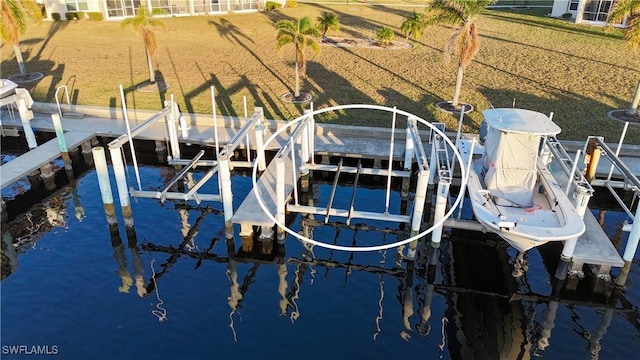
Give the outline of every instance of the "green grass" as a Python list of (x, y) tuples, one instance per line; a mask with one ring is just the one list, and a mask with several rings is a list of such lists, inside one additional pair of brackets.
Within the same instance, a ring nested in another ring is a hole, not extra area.
[[(49, 22), (30, 27), (21, 44), (28, 71), (43, 72), (45, 77), (29, 89), (36, 101), (54, 102), (55, 87), (66, 84), (76, 104), (120, 107), (118, 84), (124, 85), (128, 108), (161, 109), (162, 101), (174, 96), (182, 111), (211, 114), (210, 86), (215, 86), (219, 112), (226, 115), (244, 115), (242, 98), (246, 97), (250, 113), (254, 106), (262, 106), (268, 119), (293, 119), (302, 113), (304, 107), (285, 103), (278, 97), (293, 88), (293, 46), (277, 52), (274, 25), (277, 20), (309, 16), (313, 19), (323, 11), (333, 11), (341, 21), (341, 32), (328, 32), (329, 36), (374, 38), (377, 30), (385, 25), (396, 31), (396, 40), (405, 39), (399, 30), (403, 17), (415, 9), (411, 7), (351, 5), (301, 4), (295, 8), (263, 13), (171, 18), (162, 19), (167, 27), (157, 30), (158, 48), (154, 63), (162, 78), (172, 86), (163, 94), (134, 91), (135, 87), (148, 79), (144, 50), (139, 36), (130, 29), (121, 30), (118, 22), (69, 21)], [(473, 104), (478, 111), (491, 107), (510, 107), (515, 99), (516, 106), (546, 113), (554, 112), (554, 120), (564, 129), (559, 138), (583, 140), (589, 135), (602, 135), (607, 141), (616, 142), (624, 125), (607, 118), (606, 111), (628, 107), (640, 75), (639, 54), (626, 49), (619, 32), (608, 34), (601, 28), (575, 25), (562, 20), (530, 15), (520, 11), (491, 10), (479, 18), (478, 25), (482, 40), (480, 50), (465, 74), (460, 100)], [(437, 111), (433, 105), (436, 101), (453, 98), (456, 67), (444, 61), (442, 49), (454, 28), (443, 26), (428, 28), (420, 42), (409, 40), (413, 46), (404, 50), (323, 47), (320, 55), (310, 61), (301, 90), (313, 94), (315, 108), (354, 103), (378, 104), (397, 107), (426, 119), (442, 121), (455, 130), (456, 119)], [(389, 126), (389, 119), (374, 116), (344, 116), (326, 115), (320, 120), (344, 124)], [(3, 44), (1, 50), (1, 77), (17, 73), (17, 67), (11, 47)], [(476, 131), (482, 114), (475, 110), (465, 121), (465, 131)], [(626, 143), (640, 143), (640, 127), (631, 125)]]

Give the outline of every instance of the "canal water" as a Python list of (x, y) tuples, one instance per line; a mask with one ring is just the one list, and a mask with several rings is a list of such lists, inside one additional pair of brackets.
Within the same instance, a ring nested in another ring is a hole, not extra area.
[[(634, 262), (627, 291), (620, 294), (590, 295), (588, 284), (552, 297), (551, 280), (560, 251), (556, 248), (534, 249), (527, 254), (528, 268), (521, 277), (513, 277), (516, 252), (492, 235), (459, 231), (446, 233), (436, 267), (427, 265), (429, 246), (420, 246), (416, 263), (404, 262), (397, 249), (365, 253), (342, 252), (307, 246), (290, 236), (283, 248), (273, 244), (273, 250), (247, 239), (225, 240), (220, 203), (184, 204), (143, 199), (131, 199), (136, 231), (128, 234), (121, 223), (118, 233), (108, 231), (95, 171), (90, 171), (3, 227), (3, 242), (18, 241), (19, 248), (3, 246), (3, 279), (0, 283), (2, 359), (40, 358), (87, 359), (526, 359), (531, 358), (554, 359), (631, 359), (640, 353), (640, 271)], [(327, 226), (322, 215), (293, 217), (290, 228), (328, 243), (361, 246), (394, 242), (405, 232), (394, 224), (368, 221), (365, 227), (356, 220), (348, 227), (341, 218), (331, 218)], [(628, 234), (619, 232), (626, 215), (619, 212), (593, 210), (620, 248), (624, 246)], [(356, 197), (356, 210), (383, 211), (385, 190), (359, 188)], [(141, 167), (142, 189), (158, 189), (174, 174), (169, 167)], [(323, 205), (331, 193), (330, 181), (318, 182), (302, 201)], [(238, 207), (252, 186), (250, 177), (233, 175), (234, 207)], [(334, 207), (348, 208), (352, 188), (348, 183), (338, 189)], [(389, 212), (400, 213), (405, 205), (394, 191)], [(211, 181), (201, 192), (217, 194), (216, 181)]]

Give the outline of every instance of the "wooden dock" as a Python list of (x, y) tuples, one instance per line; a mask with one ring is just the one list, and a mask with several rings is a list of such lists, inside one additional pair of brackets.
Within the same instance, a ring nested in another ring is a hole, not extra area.
[[(44, 165), (60, 157), (61, 155), (57, 139), (54, 138), (22, 155), (0, 166), (0, 172), (1, 188), (8, 186)], [(96, 133), (83, 131), (69, 131), (64, 134), (68, 148), (72, 149), (77, 147), (94, 137)]]

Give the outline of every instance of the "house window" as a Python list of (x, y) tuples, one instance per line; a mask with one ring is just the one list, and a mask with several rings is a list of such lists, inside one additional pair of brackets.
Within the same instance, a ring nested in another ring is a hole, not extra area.
[(571, 0), (569, 4), (569, 10), (572, 11), (576, 11), (578, 7), (579, 1), (580, 0)]
[(110, 17), (116, 17), (133, 16), (135, 15), (135, 11), (140, 5), (140, 0), (107, 0), (107, 11)]
[(88, 1), (86, 0), (65, 0), (67, 11), (73, 12), (78, 11), (88, 11), (88, 4), (87, 6)]
[(153, 9), (159, 9), (163, 10), (167, 14), (186, 14), (190, 13), (189, 2), (188, 0), (151, 0), (151, 4)]
[(601, 22), (605, 22), (608, 16), (609, 11), (611, 8), (614, 0), (591, 0), (586, 3), (584, 12), (583, 17), (584, 20), (596, 21)]

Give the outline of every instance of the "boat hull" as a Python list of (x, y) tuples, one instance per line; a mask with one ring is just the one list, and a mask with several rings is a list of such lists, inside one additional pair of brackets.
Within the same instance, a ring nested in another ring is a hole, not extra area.
[(482, 224), (487, 230), (498, 235), (519, 251), (525, 251), (551, 241), (562, 241), (579, 237), (585, 230), (584, 222), (560, 186), (542, 163), (538, 160), (537, 167), (537, 180), (533, 197), (533, 206), (527, 208), (508, 206), (502, 206), (495, 203), (489, 191), (485, 188), (483, 180), (481, 159), (475, 158), (470, 153), (471, 141), (467, 139), (461, 139), (458, 146), (464, 162), (473, 161), (468, 175), (467, 188), (476, 220)]

